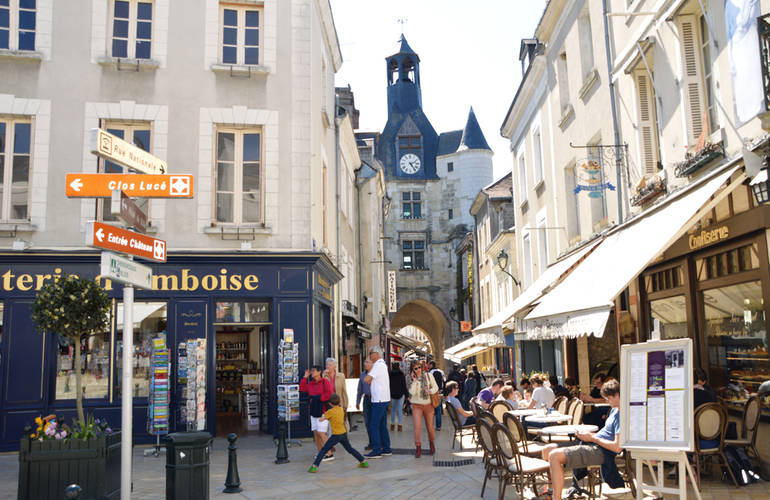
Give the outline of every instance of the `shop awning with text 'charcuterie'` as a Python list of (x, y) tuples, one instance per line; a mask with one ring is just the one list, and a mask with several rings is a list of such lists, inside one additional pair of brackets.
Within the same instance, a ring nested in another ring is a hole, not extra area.
[(680, 191), (672, 194), (664, 202), (645, 211), (607, 234), (601, 243), (562, 281), (544, 295), (526, 317), (528, 338), (577, 337), (583, 335), (601, 336), (615, 298), (654, 260), (745, 179), (745, 175), (736, 160), (699, 179)]

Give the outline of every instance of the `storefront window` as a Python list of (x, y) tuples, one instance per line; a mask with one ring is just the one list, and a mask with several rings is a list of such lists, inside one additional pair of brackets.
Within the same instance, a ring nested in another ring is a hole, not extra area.
[[(109, 329), (102, 333), (91, 336), (82, 342), (81, 349), (82, 377), (81, 381), (84, 398), (105, 398), (109, 397), (110, 349), (110, 336)], [(59, 341), (57, 355), (56, 400), (71, 400), (76, 398), (75, 361), (74, 340), (64, 337), (57, 337)]]
[(706, 290), (702, 292), (705, 313), (711, 385), (718, 390), (721, 401), (741, 407), (750, 393), (754, 393), (763, 381), (770, 379), (770, 359), (768, 353), (766, 326), (761, 284), (758, 280), (724, 287)]
[(671, 297), (650, 301), (650, 327), (652, 332), (659, 331), (661, 340), (683, 338), (688, 336), (687, 329), (686, 303), (684, 295), (677, 295)]
[[(167, 326), (167, 304), (163, 302), (137, 302), (133, 304), (134, 346), (133, 381), (133, 397), (147, 397), (149, 393), (149, 387), (151, 372), (151, 363), (152, 341), (157, 335), (166, 331)], [(116, 339), (116, 399), (121, 397), (123, 337), (123, 302), (117, 304)]]
[(220, 323), (270, 323), (269, 310), (269, 302), (229, 302), (217, 302), (216, 307), (215, 322)]

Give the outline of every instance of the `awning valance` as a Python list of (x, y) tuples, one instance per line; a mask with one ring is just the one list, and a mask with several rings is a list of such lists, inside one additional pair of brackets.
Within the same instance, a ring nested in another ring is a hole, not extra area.
[(526, 340), (531, 340), (555, 338), (576, 338), (583, 335), (589, 336), (602, 337), (610, 312), (610, 307), (589, 311), (584, 311), (527, 321)]
[(602, 321), (606, 322), (606, 314), (613, 305), (614, 299), (634, 278), (672, 243), (686, 232), (695, 220), (698, 220), (743, 181), (743, 173), (737, 175), (726, 189), (721, 189), (740, 167), (732, 162), (670, 197), (665, 203), (647, 210), (609, 234), (564, 280), (547, 293), (526, 317), (526, 321), (534, 320), (540, 335), (551, 337), (571, 336), (580, 332), (596, 335), (600, 329), (603, 333)]
[(466, 358), (476, 354), (491, 347), (501, 346), (505, 346), (505, 339), (500, 335), (486, 333), (483, 333), (473, 336), (462, 341), (449, 348), (444, 351), (444, 357), (449, 360), (454, 362), (458, 362)]

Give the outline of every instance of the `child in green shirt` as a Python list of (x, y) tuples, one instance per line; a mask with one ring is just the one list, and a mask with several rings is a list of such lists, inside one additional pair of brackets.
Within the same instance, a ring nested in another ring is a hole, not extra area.
[(334, 446), (341, 443), (345, 450), (356, 458), (359, 461), (358, 468), (369, 468), (368, 463), (362, 455), (350, 445), (348, 438), (344, 421), (345, 416), (343, 410), (340, 405), (341, 399), (339, 395), (335, 393), (330, 396), (328, 402), (331, 407), (320, 419), (321, 421), (328, 420), (332, 430), (332, 435), (326, 442), (317, 455), (315, 460), (308, 470), (308, 472), (315, 473), (324, 456)]

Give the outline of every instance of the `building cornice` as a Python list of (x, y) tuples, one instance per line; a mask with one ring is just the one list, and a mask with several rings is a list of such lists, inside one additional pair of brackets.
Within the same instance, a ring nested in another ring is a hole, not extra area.
[(340, 68), (343, 61), (338, 37), (329, 0), (317, 0), (324, 39), (326, 43), (332, 58), (333, 67), (335, 74)]
[[(540, 55), (535, 58), (528, 69), (509, 108), (501, 128), (501, 134), (502, 136), (513, 140), (515, 131), (522, 126), (521, 120), (527, 110), (531, 108), (535, 101), (539, 101), (540, 96), (545, 92), (546, 82), (540, 85), (546, 70), (546, 55)], [(537, 99), (533, 98), (537, 95)]]

